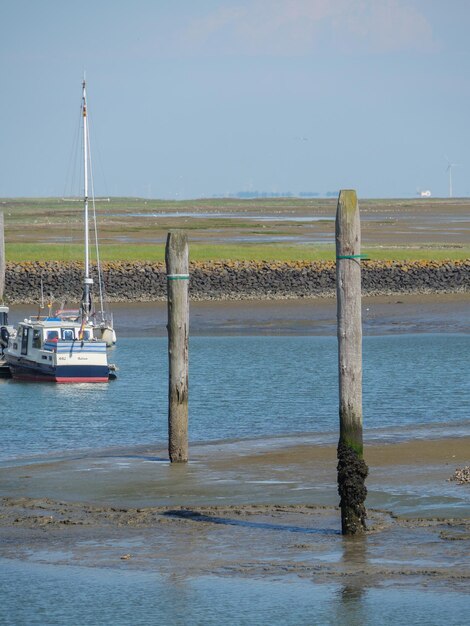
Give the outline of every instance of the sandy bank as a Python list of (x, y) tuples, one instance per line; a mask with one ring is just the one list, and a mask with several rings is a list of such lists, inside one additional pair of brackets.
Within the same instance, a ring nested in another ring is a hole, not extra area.
[[(336, 298), (302, 298), (301, 299), (273, 300), (190, 302), (190, 324), (191, 334), (199, 335), (210, 334), (232, 335), (241, 334), (289, 334), (306, 335), (336, 334)], [(400, 332), (469, 332), (470, 293), (455, 294), (414, 295), (406, 294), (398, 296), (367, 296), (363, 298), (362, 314), (364, 334), (381, 334)], [(166, 303), (148, 303), (138, 305), (114, 304), (113, 309), (117, 326), (125, 334), (149, 333), (166, 336)]]
[[(336, 335), (336, 298), (301, 298), (299, 299), (190, 302), (190, 335), (315, 335)], [(363, 298), (362, 318), (364, 335), (412, 332), (469, 333), (470, 293), (454, 294), (403, 294), (399, 296), (368, 296)], [(167, 310), (166, 301), (146, 303), (114, 303), (112, 307), (116, 329), (119, 336), (166, 336)], [(35, 312), (31, 305), (13, 305), (11, 309), (11, 320), (21, 320)]]
[[(305, 504), (336, 505), (338, 498), (336, 491), (336, 444), (317, 443), (323, 436), (311, 434), (276, 438), (192, 444), (189, 465), (169, 465), (166, 449), (153, 447), (70, 453), (60, 457), (45, 457), (11, 463), (5, 461), (0, 468), (2, 494), (7, 497), (49, 498), (55, 501), (85, 502), (108, 506), (131, 507), (231, 504)], [(426, 517), (458, 517), (470, 514), (470, 489), (448, 481), (456, 466), (469, 464), (470, 437), (449, 438), (408, 440), (391, 443), (374, 441), (365, 445), (365, 457), (370, 469), (368, 480), (368, 506), (374, 508), (386, 508), (396, 515)]]

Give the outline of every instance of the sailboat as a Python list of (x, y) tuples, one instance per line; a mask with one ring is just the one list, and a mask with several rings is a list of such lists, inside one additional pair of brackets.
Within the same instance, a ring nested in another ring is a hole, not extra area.
[[(87, 113), (86, 83), (83, 79), (82, 88), (83, 148), (84, 168), (84, 216), (85, 262), (83, 285), (83, 293), (78, 310), (59, 310), (52, 313), (52, 302), (49, 303), (47, 316), (32, 316), (19, 323), (17, 329), (13, 330), (3, 337), (7, 345), (4, 351), (4, 356), (13, 378), (22, 380), (43, 381), (62, 383), (89, 382), (106, 382), (115, 377), (115, 366), (108, 364), (107, 347), (116, 342), (116, 336), (112, 323), (112, 319), (106, 312), (104, 305), (102, 275), (99, 263), (99, 254), (97, 249), (97, 260), (100, 301), (100, 309), (97, 313), (93, 308), (92, 296), (93, 280), (90, 269), (89, 214), (89, 139)], [(95, 224), (96, 245), (98, 245), (93, 193), (93, 217)]]
[(86, 83), (85, 78), (82, 83), (82, 108), (83, 130), (83, 154), (84, 176), (84, 224), (85, 246), (85, 264), (84, 287), (80, 308), (82, 316), (86, 316), (87, 319), (92, 320), (95, 328), (95, 334), (103, 340), (108, 347), (116, 343), (116, 334), (114, 329), (112, 316), (105, 306), (103, 280), (100, 261), (96, 220), (96, 214), (93, 184), (91, 185), (92, 197), (93, 220), (95, 239), (100, 308), (95, 312), (92, 302), (92, 293), (93, 279), (90, 273), (89, 211), (89, 187), (91, 166), (89, 142), (88, 116), (86, 90)]

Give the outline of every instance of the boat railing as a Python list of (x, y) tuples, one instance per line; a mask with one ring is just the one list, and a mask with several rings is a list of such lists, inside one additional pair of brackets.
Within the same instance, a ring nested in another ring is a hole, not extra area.
[(106, 343), (98, 340), (97, 338), (92, 338), (90, 339), (80, 339), (66, 340), (62, 339), (52, 340), (46, 340), (43, 345), (43, 350), (50, 352), (64, 351), (64, 349), (69, 350), (72, 352), (77, 349), (81, 349), (84, 347), (89, 347), (90, 349), (102, 351), (106, 349)]

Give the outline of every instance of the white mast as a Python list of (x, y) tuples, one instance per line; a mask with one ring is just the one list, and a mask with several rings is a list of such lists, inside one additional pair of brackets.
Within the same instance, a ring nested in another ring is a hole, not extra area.
[[(109, 347), (116, 342), (116, 334), (113, 327), (112, 321), (112, 317), (105, 317), (103, 294), (103, 288), (98, 245), (98, 238), (95, 203), (93, 178), (92, 173), (87, 111), (86, 88), (85, 76), (82, 83), (82, 105), (83, 127), (83, 148), (84, 170), (84, 197), (85, 261), (84, 288), (81, 308), (82, 320), (88, 321), (92, 312), (91, 295), (92, 286), (94, 282), (90, 274), (89, 237), (89, 181), (92, 201), (94, 230), (95, 234), (97, 270), (98, 274), (99, 292), (101, 307), (101, 318), (98, 329), (101, 333), (101, 337)], [(94, 323), (95, 327), (97, 321), (95, 316)]]
[(88, 164), (89, 160), (88, 149), (88, 135), (87, 114), (86, 91), (86, 82), (83, 78), (82, 87), (82, 104), (83, 126), (83, 147), (84, 169), (84, 221), (85, 265), (84, 288), (84, 311), (88, 317), (90, 310), (90, 290), (94, 280), (90, 277), (89, 260), (89, 230), (88, 207)]

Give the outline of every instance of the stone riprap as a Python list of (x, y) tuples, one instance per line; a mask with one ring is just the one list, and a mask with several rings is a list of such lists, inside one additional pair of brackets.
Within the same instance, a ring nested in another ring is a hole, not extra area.
[[(327, 261), (319, 262), (194, 262), (190, 264), (190, 295), (193, 300), (252, 299), (271, 299), (303, 297), (326, 297), (335, 295), (335, 263)], [(468, 291), (470, 282), (470, 259), (455, 261), (361, 261), (363, 294), (380, 295), (406, 293), (452, 293)], [(19, 263), (8, 263), (6, 269), (5, 300), (12, 304), (39, 302), (41, 291), (41, 279), (46, 300), (53, 294), (54, 300), (78, 301), (82, 287), (83, 265), (79, 263), (39, 262)], [(147, 301), (160, 300), (166, 298), (166, 277), (164, 263), (126, 262), (103, 263), (102, 271), (106, 287), (107, 298), (111, 301)], [(351, 259), (342, 262), (358, 262)], [(93, 272), (96, 283), (96, 268)]]

